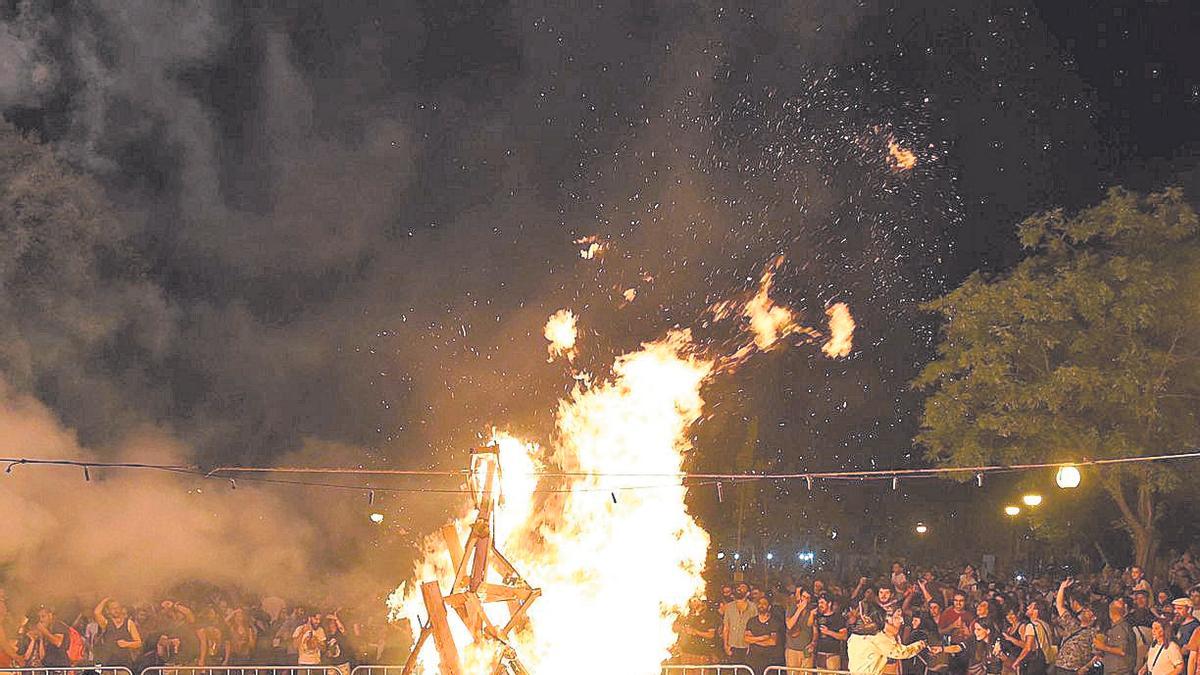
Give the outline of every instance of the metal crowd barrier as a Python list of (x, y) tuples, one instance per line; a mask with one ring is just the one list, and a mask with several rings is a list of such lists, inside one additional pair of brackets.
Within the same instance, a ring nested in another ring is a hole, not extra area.
[(804, 673), (810, 675), (851, 675), (850, 670), (827, 670), (823, 668), (787, 668), (782, 665), (774, 665), (763, 671), (763, 675), (785, 675), (788, 673)]
[(12, 668), (0, 668), (0, 675), (18, 674), (41, 675), (80, 675), (84, 673), (93, 673), (98, 672), (102, 675), (132, 675), (129, 668), (117, 666), (82, 666), (62, 667)]
[(351, 675), (396, 675), (403, 672), (405, 665), (359, 665), (352, 668)]
[(303, 666), (299, 665), (246, 665), (244, 666), (157, 666), (144, 668), (141, 675), (348, 675), (348, 669), (343, 669), (336, 666), (312, 665)]
[(753, 670), (745, 665), (712, 664), (710, 665), (666, 665), (662, 667), (661, 675), (755, 675)]

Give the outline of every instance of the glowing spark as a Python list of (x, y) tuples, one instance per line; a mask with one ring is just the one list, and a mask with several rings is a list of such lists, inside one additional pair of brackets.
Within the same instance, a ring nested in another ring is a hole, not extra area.
[(829, 338), (822, 347), (822, 351), (831, 358), (848, 356), (851, 350), (853, 342), (853, 336), (856, 325), (849, 308), (845, 303), (837, 303), (826, 309), (829, 325)]
[(544, 336), (549, 342), (548, 349), (551, 361), (557, 356), (563, 355), (572, 362), (576, 354), (575, 348), (577, 336), (577, 318), (570, 310), (562, 309), (550, 316), (544, 328)]
[(637, 295), (637, 290), (634, 288), (628, 288), (623, 292), (623, 296), (626, 302), (630, 303), (634, 301)]
[(902, 146), (892, 137), (888, 139), (889, 163), (895, 172), (907, 171), (913, 169), (917, 163), (917, 157), (913, 152)]
[(594, 259), (598, 255), (604, 251), (604, 245), (595, 234), (575, 240), (574, 243), (584, 246), (580, 251), (580, 257), (586, 260)]

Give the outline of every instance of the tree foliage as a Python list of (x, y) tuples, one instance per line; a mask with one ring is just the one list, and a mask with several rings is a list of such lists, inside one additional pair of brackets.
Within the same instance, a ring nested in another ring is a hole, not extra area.
[[(937, 358), (922, 371), (913, 384), (928, 391), (918, 438), (931, 460), (947, 466), (1128, 457), (1175, 452), (1195, 447), (1200, 437), (1197, 404), (1200, 400), (1200, 231), (1197, 215), (1178, 188), (1144, 196), (1116, 188), (1098, 205), (1070, 217), (1058, 209), (1030, 217), (1018, 226), (1019, 241), (1031, 253), (1010, 272), (990, 279), (976, 272), (951, 293), (924, 305), (946, 320)], [(1095, 475), (1120, 508), (1123, 523), (1133, 537), (1137, 559), (1144, 564), (1153, 553), (1160, 498), (1178, 484), (1176, 468), (1165, 464), (1109, 465)]]

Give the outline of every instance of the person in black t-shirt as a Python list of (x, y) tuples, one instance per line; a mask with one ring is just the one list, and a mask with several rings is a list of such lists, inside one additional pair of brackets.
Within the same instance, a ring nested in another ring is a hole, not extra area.
[(746, 630), (746, 642), (748, 646), (747, 658), (748, 664), (757, 675), (762, 675), (768, 667), (784, 665), (783, 642), (784, 628), (782, 620), (773, 612), (771, 602), (764, 597), (757, 600), (757, 615), (748, 620)]
[(45, 667), (66, 667), (71, 665), (67, 653), (69, 645), (69, 627), (63, 622), (55, 618), (54, 612), (50, 608), (42, 607), (37, 611), (37, 622), (34, 629), (43, 641), (44, 652), (43, 663)]
[(821, 596), (818, 601), (818, 605), (813, 614), (812, 622), (816, 639), (815, 652), (816, 656), (814, 666), (821, 669), (840, 670), (842, 666), (845, 643), (849, 636), (849, 632), (845, 618), (838, 609), (835, 602), (827, 596)]

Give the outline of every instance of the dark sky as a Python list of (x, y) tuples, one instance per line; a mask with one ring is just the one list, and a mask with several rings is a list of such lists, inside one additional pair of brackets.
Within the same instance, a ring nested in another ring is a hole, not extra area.
[[(53, 145), (68, 162), (100, 181), (128, 227), (45, 262), (65, 282), (30, 299), (19, 267), (4, 271), (2, 320), (31, 356), (5, 378), (47, 402), (87, 442), (102, 447), (141, 423), (164, 425), (192, 446), (199, 461), (265, 462), (311, 438), (366, 447), (357, 461), (405, 466), (460, 463), (462, 448), (492, 423), (544, 436), (557, 398), (571, 382), (560, 366), (545, 363), (540, 327), (553, 310), (569, 306), (582, 316), (587, 364), (599, 370), (614, 354), (675, 325), (692, 325), (706, 304), (746, 288), (773, 254), (788, 255), (778, 281), (778, 298), (814, 316), (833, 299), (851, 303), (861, 327), (854, 356), (838, 363), (801, 351), (771, 354), (713, 392), (726, 405), (700, 443), (701, 465), (729, 468), (729, 440), (744, 437), (746, 418), (758, 419), (760, 456), (780, 467), (889, 466), (911, 462), (915, 404), (905, 384), (929, 354), (934, 330), (915, 308), (976, 269), (999, 270), (1017, 258), (1014, 223), (1040, 208), (1087, 205), (1118, 181), (1144, 189), (1179, 180), (1195, 187), (1200, 134), (1199, 11), (1189, 2), (925, 2), (818, 0), (776, 3), (628, 3), (358, 2), (260, 3), (144, 0), (32, 3), (9, 0), (0, 12), (0, 100), (8, 120)], [(131, 302), (113, 279), (129, 273), (81, 257), (111, 247), (135, 261), (156, 302)], [(80, 296), (103, 324), (75, 325), (54, 308)], [(887, 164), (888, 138), (918, 153), (916, 169), (896, 173)], [(601, 260), (581, 261), (574, 238), (605, 237), (610, 247)], [(620, 292), (633, 286), (638, 299), (622, 308)]]

